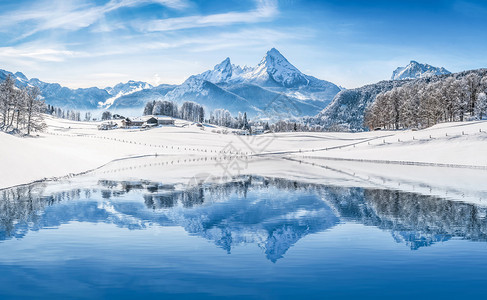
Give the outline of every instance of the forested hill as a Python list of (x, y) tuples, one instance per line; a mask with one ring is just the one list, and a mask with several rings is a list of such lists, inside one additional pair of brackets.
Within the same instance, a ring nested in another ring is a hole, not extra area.
[[(425, 127), (433, 125), (438, 122), (447, 121), (457, 121), (482, 117), (484, 113), (482, 108), (487, 86), (487, 68), (444, 75), (434, 76), (426, 78), (410, 80), (404, 80), (384, 81), (359, 88), (342, 91), (336, 95), (331, 104), (316, 116), (312, 121), (329, 130), (358, 131), (368, 130), (370, 126), (375, 127), (398, 128)], [(395, 95), (388, 100), (377, 104), (375, 111), (391, 112), (391, 114), (379, 114), (373, 123), (365, 124), (365, 118), (366, 112), (374, 107), (376, 99), (390, 91)], [(391, 117), (394, 121), (392, 126), (386, 123), (391, 122)], [(403, 121), (397, 121), (400, 115)], [(378, 121), (379, 117), (385, 120)], [(411, 119), (406, 122), (405, 118)]]

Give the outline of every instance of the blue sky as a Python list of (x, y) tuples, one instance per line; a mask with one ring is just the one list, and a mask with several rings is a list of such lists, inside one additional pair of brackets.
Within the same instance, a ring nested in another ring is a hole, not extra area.
[(142, 80), (153, 84), (182, 82), (189, 76), (211, 68), (228, 56), (235, 64), (255, 66), (270, 48), (275, 47), (304, 73), (351, 88), (389, 78), (396, 67), (405, 65), (411, 60), (442, 66), (453, 72), (476, 68), (487, 67), (487, 20), (487, 1), (445, 0), (430, 1), (328, 0), (323, 1), (277, 0), (205, 1), (179, 0), (0, 0), (0, 68), (12, 71), (21, 71), (29, 77), (36, 77), (49, 82), (57, 82), (69, 87), (103, 87), (130, 80)]

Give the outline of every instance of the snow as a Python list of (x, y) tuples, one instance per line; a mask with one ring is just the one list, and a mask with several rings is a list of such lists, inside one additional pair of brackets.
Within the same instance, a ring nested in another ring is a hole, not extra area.
[(112, 97), (107, 99), (103, 102), (98, 102), (98, 107), (108, 109), (114, 104), (116, 100), (124, 96), (130, 95), (143, 90), (153, 88), (150, 84), (143, 82), (129, 81), (126, 83), (120, 83), (113, 87), (114, 88), (109, 87), (104, 89), (109, 93)]
[(450, 74), (451, 72), (442, 67), (436, 67), (426, 64), (419, 63), (415, 61), (411, 61), (406, 67), (400, 67), (395, 70), (392, 75), (391, 80), (397, 80), (412, 79), (425, 78), (438, 75)]
[[(37, 137), (20, 138), (0, 132), (0, 189), (44, 179), (80, 173), (97, 168), (114, 160), (133, 157), (138, 157), (157, 154), (159, 158), (169, 159), (173, 162), (198, 159), (200, 168), (190, 165), (191, 173), (185, 176), (214, 171), (217, 161), (222, 155), (235, 157), (237, 152), (245, 158), (263, 161), (278, 159), (278, 163), (259, 163), (253, 170), (257, 173), (270, 173), (280, 177), (290, 175), (305, 178), (308, 171), (305, 164), (297, 168), (293, 165), (289, 167), (283, 163), (282, 158), (312, 162), (319, 161), (341, 165), (349, 164), (351, 161), (339, 161), (344, 159), (367, 164), (370, 171), (384, 165), (386, 169), (401, 167), (405, 164), (442, 165), (452, 165), (485, 168), (477, 171), (486, 174), (487, 164), (487, 121), (441, 124), (425, 130), (392, 132), (382, 131), (354, 133), (290, 133), (268, 134), (257, 136), (243, 136), (216, 133), (223, 128), (201, 128), (190, 122), (177, 120), (175, 126), (163, 126), (147, 130), (131, 129), (119, 129), (104, 131), (97, 130), (98, 122), (76, 122), (47, 117), (48, 130)], [(129, 161), (121, 161), (117, 163), (123, 165)]]
[(284, 86), (289, 87), (299, 85), (308, 85), (309, 81), (306, 76), (302, 73), (294, 66), (276, 49), (274, 48), (268, 51), (266, 55), (258, 65), (253, 70), (242, 75), (243, 78), (247, 81), (264, 83), (270, 80), (272, 80)]
[(196, 78), (214, 83), (226, 82), (227, 81), (232, 77), (235, 66), (231, 65), (230, 58), (227, 57), (224, 61), (219, 64), (215, 66), (213, 70), (209, 70), (201, 74), (195, 76)]
[(241, 67), (237, 65), (233, 65), (228, 57), (219, 64), (215, 66), (213, 70), (209, 70), (194, 76), (195, 78), (208, 81), (216, 84), (219, 83), (227, 83), (231, 82), (236, 83), (247, 82), (257, 84), (266, 84), (270, 80), (287, 87), (299, 85), (307, 85), (309, 82), (307, 76), (302, 73), (294, 66), (276, 49), (273, 48), (267, 52), (265, 56), (256, 67)]

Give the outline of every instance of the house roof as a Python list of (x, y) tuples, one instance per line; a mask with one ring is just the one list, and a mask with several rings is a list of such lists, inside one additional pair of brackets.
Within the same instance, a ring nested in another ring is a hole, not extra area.
[(160, 116), (150, 115), (146, 115), (144, 116), (138, 117), (134, 117), (126, 118), (133, 122), (141, 122), (139, 121), (145, 122), (150, 119), (153, 118), (159, 121), (160, 120), (174, 120), (174, 118), (167, 116)]

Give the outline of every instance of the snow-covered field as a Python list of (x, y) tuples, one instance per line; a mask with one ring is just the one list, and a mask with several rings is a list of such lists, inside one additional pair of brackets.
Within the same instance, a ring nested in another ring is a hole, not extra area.
[[(261, 163), (260, 171), (268, 172), (274, 169), (284, 172), (306, 175), (307, 166), (331, 159), (342, 159), (389, 163), (385, 165), (365, 163), (363, 168), (390, 170), (391, 162), (401, 164), (450, 165), (480, 168), (479, 173), (487, 172), (487, 140), (487, 122), (445, 123), (422, 131), (380, 131), (360, 133), (290, 133), (268, 134), (257, 136), (242, 136), (218, 133), (226, 129), (215, 127), (201, 128), (189, 122), (177, 121), (175, 126), (165, 126), (147, 130), (131, 129), (118, 129), (106, 131), (97, 130), (98, 123), (69, 121), (48, 117), (48, 130), (37, 137), (20, 138), (0, 132), (0, 188), (23, 184), (47, 178), (59, 177), (80, 173), (97, 168), (114, 160), (133, 157), (156, 155), (174, 162), (199, 162), (197, 173), (212, 171), (219, 167), (222, 156), (237, 157), (244, 162), (246, 157), (262, 160), (266, 158), (289, 158), (304, 161), (300, 164), (289, 164), (288, 171), (283, 167), (279, 170), (279, 163), (269, 164)], [(247, 167), (247, 163), (241, 163), (223, 171), (230, 172)], [(408, 173), (415, 174), (414, 168)], [(259, 167), (255, 167), (255, 172), (259, 172)], [(417, 167), (418, 173), (423, 170)], [(125, 162), (118, 162), (121, 166)]]

